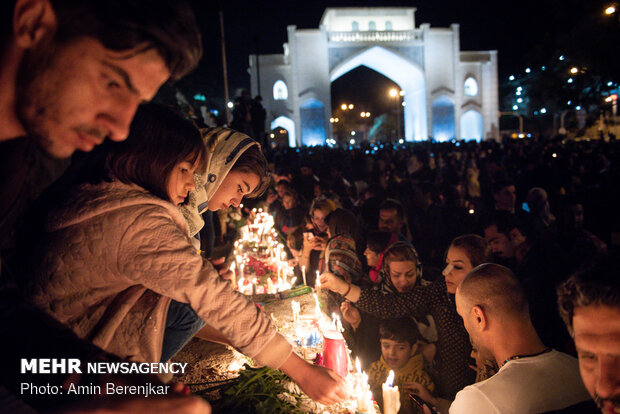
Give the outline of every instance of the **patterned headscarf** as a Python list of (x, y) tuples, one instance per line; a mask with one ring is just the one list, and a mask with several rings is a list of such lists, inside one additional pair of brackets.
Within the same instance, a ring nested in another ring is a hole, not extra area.
[(208, 162), (205, 174), (194, 174), (195, 189), (189, 193), (188, 200), (180, 208), (189, 226), (190, 236), (196, 235), (205, 225), (201, 215), (207, 209), (208, 203), (240, 156), (249, 148), (254, 145), (260, 145), (254, 140), (245, 134), (226, 128), (219, 127), (210, 129), (202, 129), (201, 132), (207, 151)]

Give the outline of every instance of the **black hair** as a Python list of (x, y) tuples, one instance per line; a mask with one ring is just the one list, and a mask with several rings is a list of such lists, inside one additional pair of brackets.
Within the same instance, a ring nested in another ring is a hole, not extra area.
[(381, 339), (393, 340), (399, 342), (405, 342), (412, 346), (417, 343), (420, 337), (419, 332), (415, 323), (411, 318), (394, 318), (392, 319), (387, 319), (380, 322), (379, 331)]
[(388, 198), (381, 203), (380, 206), (379, 210), (395, 210), (399, 218), (404, 218), (404, 209), (402, 203), (394, 199)]
[(374, 252), (378, 254), (384, 251), (387, 247), (392, 237), (392, 233), (385, 231), (374, 231), (368, 233), (367, 238), (367, 248)]
[(173, 80), (179, 79), (197, 66), (202, 54), (201, 36), (192, 9), (185, 0), (107, 0), (103, 1), (83, 0), (50, 0), (57, 19), (56, 40), (62, 42), (68, 42), (76, 38), (84, 36), (92, 37), (100, 41), (106, 48), (116, 51), (130, 50), (139, 47), (137, 54), (154, 48), (165, 62)]

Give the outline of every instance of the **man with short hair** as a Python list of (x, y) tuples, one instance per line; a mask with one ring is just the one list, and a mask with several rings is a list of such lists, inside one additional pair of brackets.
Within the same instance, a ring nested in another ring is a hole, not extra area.
[(493, 183), (492, 190), (493, 197), (494, 201), (494, 206), (495, 210), (503, 211), (507, 211), (511, 213), (515, 213), (516, 193), (516, 188), (513, 182), (507, 179), (499, 180)]
[(398, 236), (400, 241), (410, 243), (406, 235), (403, 234), (403, 231), (407, 232), (407, 229), (405, 225), (404, 213), (404, 209), (401, 203), (397, 200), (388, 198), (382, 202), (379, 208), (379, 213), (378, 226), (379, 230), (388, 231)]
[[(72, 155), (76, 150), (89, 151), (106, 138), (117, 141), (126, 139), (133, 116), (140, 102), (152, 99), (159, 87), (169, 78), (177, 79), (196, 66), (201, 55), (200, 36), (191, 8), (184, 2), (124, 0), (95, 1), (83, 0), (6, 0), (0, 6), (0, 15), (4, 23), (0, 27), (0, 182), (0, 247), (11, 238), (15, 224), (33, 199), (61, 174), (66, 164), (58, 160)], [(6, 279), (23, 279), (22, 269), (8, 267), (2, 260), (2, 283), (0, 287), (0, 334), (3, 344), (0, 383), (36, 408), (51, 410), (60, 404), (75, 401), (66, 393), (54, 396), (19, 393), (20, 382), (32, 381), (36, 384), (60, 385), (79, 384), (80, 380), (92, 384), (141, 385), (159, 382), (155, 377), (141, 375), (73, 377), (39, 374), (32, 376), (19, 373), (19, 358), (78, 358), (84, 364), (89, 361), (114, 361), (119, 359), (82, 340), (44, 313), (23, 301)], [(206, 413), (211, 411), (204, 400), (172, 392), (168, 396), (151, 399), (133, 396), (110, 400), (83, 401), (72, 407), (74, 411), (127, 412), (149, 411), (154, 412)], [(16, 412), (26, 408), (7, 404), (8, 393), (0, 386), (0, 412)]]
[(465, 278), (457, 289), (455, 298), (457, 311), (462, 318), (466, 329), (469, 334), (473, 349), (482, 358), (496, 361), (500, 369), (494, 376), (484, 381), (466, 387), (458, 393), (450, 409), (450, 414), (469, 413), (483, 414), (488, 413), (540, 413), (564, 408), (589, 399), (588, 394), (578, 374), (578, 363), (573, 357), (546, 347), (537, 334), (530, 320), (526, 296), (519, 282), (509, 269), (500, 265), (487, 263), (474, 268)]
[(612, 258), (588, 270), (571, 277), (558, 288), (558, 302), (561, 315), (574, 341), (577, 352), (581, 377), (589, 393), (600, 410), (604, 413), (620, 413), (620, 283), (617, 270), (617, 258)]

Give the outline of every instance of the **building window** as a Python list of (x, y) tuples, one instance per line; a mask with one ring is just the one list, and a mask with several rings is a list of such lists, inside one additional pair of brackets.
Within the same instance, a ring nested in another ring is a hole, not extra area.
[(273, 90), (273, 94), (274, 100), (284, 100), (288, 99), (288, 90), (286, 84), (281, 80), (279, 80), (274, 83)]
[(392, 22), (390, 21), (386, 21), (385, 24), (385, 30), (388, 31), (392, 31), (393, 29)]
[(376, 23), (374, 21), (370, 21), (369, 24), (369, 31), (376, 31)]
[(476, 96), (478, 93), (478, 85), (476, 81), (473, 77), (469, 77), (465, 80), (464, 85), (464, 94), (467, 96)]
[(353, 21), (352, 24), (352, 31), (359, 31), (359, 23), (357, 21)]

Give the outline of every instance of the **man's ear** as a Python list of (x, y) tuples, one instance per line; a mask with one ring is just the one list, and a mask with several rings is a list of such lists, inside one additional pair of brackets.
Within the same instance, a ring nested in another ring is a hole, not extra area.
[(484, 311), (480, 306), (476, 305), (471, 310), (471, 315), (473, 324), (477, 330), (482, 331), (486, 329), (488, 324), (488, 321), (486, 317), (486, 313)]
[(17, 0), (13, 17), (13, 35), (18, 46), (24, 49), (32, 48), (36, 44), (53, 35), (57, 27), (57, 19), (49, 0)]

